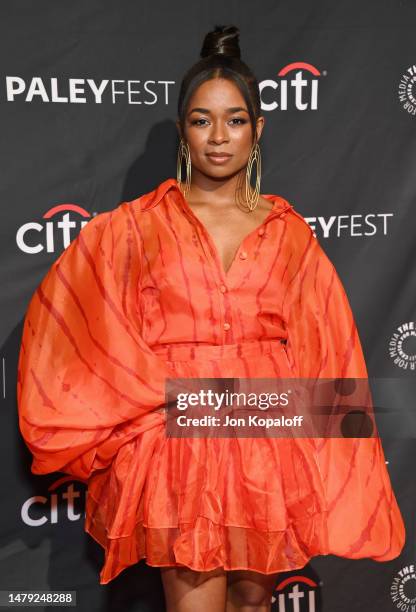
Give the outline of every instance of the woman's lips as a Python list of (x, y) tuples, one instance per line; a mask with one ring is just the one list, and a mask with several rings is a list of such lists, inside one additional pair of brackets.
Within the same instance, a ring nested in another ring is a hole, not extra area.
[(220, 156), (211, 154), (207, 154), (207, 156), (211, 162), (212, 161), (215, 164), (219, 164), (224, 163), (230, 159), (231, 159), (232, 155), (226, 155)]

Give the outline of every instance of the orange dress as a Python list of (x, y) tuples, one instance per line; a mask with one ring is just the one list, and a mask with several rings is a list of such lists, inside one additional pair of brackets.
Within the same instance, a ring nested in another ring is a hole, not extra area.
[(165, 435), (165, 378), (236, 377), (367, 378), (366, 367), (354, 319), (342, 283), (306, 221), (283, 197), (264, 195), (274, 205), (265, 221), (244, 238), (226, 274), (214, 242), (179, 190), (176, 179), (168, 178), (153, 191), (92, 218), (51, 267), (31, 299), (25, 318), (18, 368), (19, 429), (34, 458), (31, 468), (34, 475), (62, 471), (88, 484), (85, 529), (105, 550), (105, 562), (100, 574), (100, 584), (108, 583), (127, 567), (143, 558), (152, 566), (185, 566), (202, 572), (216, 568), (254, 570), (267, 574), (303, 568), (312, 556), (331, 554), (353, 559), (364, 558), (386, 561), (398, 557), (405, 542), (405, 529), (388, 474), (380, 438), (170, 438)]

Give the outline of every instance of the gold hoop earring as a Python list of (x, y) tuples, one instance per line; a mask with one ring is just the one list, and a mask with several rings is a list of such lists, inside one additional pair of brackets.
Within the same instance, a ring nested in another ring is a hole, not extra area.
[[(177, 180), (179, 187), (184, 195), (185, 197), (190, 190), (191, 182), (191, 161), (189, 145), (181, 138), (180, 140), (177, 158)], [(186, 178), (185, 185), (182, 181), (182, 162), (185, 158), (186, 166)]]
[[(246, 205), (250, 212), (254, 210), (258, 203), (260, 193), (261, 171), (261, 151), (258, 143), (256, 142), (252, 147), (248, 161), (246, 172)], [(254, 189), (251, 187), (251, 180), (252, 166), (255, 161), (257, 165), (256, 183)]]

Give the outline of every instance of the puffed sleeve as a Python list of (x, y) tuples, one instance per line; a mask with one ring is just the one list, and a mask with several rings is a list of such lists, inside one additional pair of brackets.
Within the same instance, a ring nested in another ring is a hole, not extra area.
[(332, 263), (320, 245), (309, 226), (303, 221), (303, 227), (299, 229), (298, 241), (299, 255), (290, 285), (289, 299), (287, 303), (288, 314), (287, 318), (288, 335), (286, 349), (291, 366), (298, 378), (367, 378), (367, 371), (356, 323), (343, 285)]
[[(373, 410), (371, 392), (367, 396), (368, 375), (358, 331), (346, 293), (337, 272), (309, 226), (305, 228), (306, 222), (298, 222), (294, 240), (296, 254), (291, 259), (294, 263), (291, 273), (287, 304), (287, 351), (294, 378), (367, 379), (345, 387), (364, 390), (366, 412), (373, 422), (372, 434), (356, 437), (344, 436), (342, 428), (337, 429), (335, 412), (334, 429), (328, 431), (335, 434), (311, 438), (324, 492), (323, 501), (326, 514), (325, 529), (322, 534), (321, 550), (331, 554), (353, 558), (370, 557), (380, 562), (398, 557), (405, 541), (405, 526), (391, 484)], [(303, 440), (299, 439), (299, 446), (303, 449)]]
[[(164, 403), (165, 379), (170, 373), (165, 364), (151, 350), (142, 338), (137, 303), (142, 257), (136, 216), (128, 203), (122, 203), (115, 210), (102, 213), (88, 222), (51, 267), (31, 298), (25, 317), (18, 363), (17, 397), (20, 432), (33, 456), (31, 471), (35, 474), (44, 474), (60, 470), (86, 482), (94, 470), (108, 467), (120, 447), (144, 428), (148, 428), (162, 416), (156, 410)], [(142, 422), (143, 415), (151, 412), (151, 417)]]

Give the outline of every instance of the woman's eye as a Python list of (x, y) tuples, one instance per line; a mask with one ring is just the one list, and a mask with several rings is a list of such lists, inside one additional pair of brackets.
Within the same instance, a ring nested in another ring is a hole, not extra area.
[[(232, 121), (230, 122), (239, 122), (233, 125), (244, 124), (248, 121), (242, 118), (234, 118), (230, 120)], [(204, 124), (200, 122), (205, 122), (208, 120), (201, 118), (200, 119), (194, 120), (192, 121), (192, 125), (202, 125)]]

